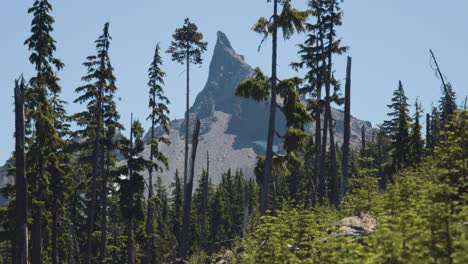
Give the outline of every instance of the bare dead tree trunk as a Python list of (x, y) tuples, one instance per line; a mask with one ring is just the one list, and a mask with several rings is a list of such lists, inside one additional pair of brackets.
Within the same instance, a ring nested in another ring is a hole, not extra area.
[(272, 55), (272, 65), (271, 88), (271, 92), (270, 111), (268, 127), (267, 145), (266, 154), (265, 165), (263, 173), (263, 181), (261, 190), (260, 205), (260, 211), (261, 215), (265, 215), (267, 210), (268, 202), (268, 195), (270, 187), (270, 183), (271, 179), (273, 162), (273, 144), (275, 128), (276, 110), (276, 95), (277, 73), (277, 26), (278, 0), (274, 0), (273, 27), (272, 40), (273, 44)]
[(433, 60), (436, 67), (436, 70), (441, 80), (443, 87), (444, 91), (448, 94), (449, 94), (448, 88), (445, 81), (444, 75), (442, 74), (437, 61), (433, 52), (431, 48), (430, 50), (430, 54)]
[(349, 158), (350, 138), (350, 128), (351, 130), (350, 121), (351, 97), (351, 74), (352, 58), (348, 56), (347, 61), (346, 79), (345, 90), (345, 97), (344, 130), (344, 136), (342, 148), (342, 174), (341, 191), (342, 197), (345, 197), (347, 191), (348, 185), (348, 162)]
[(188, 177), (188, 180), (184, 187), (183, 212), (183, 222), (179, 254), (183, 259), (187, 259), (188, 255), (188, 247), (189, 231), (190, 221), (191, 203), (193, 184), (195, 164), (196, 154), (199, 139), (200, 125), (200, 121), (197, 116), (195, 121), (195, 125), (193, 134), (192, 145), (191, 159), (190, 166), (190, 177)]
[(24, 105), (25, 100), (24, 97), (24, 80), (21, 76), (21, 82), (18, 80), (15, 81), (15, 87), (14, 91), (15, 97), (15, 172), (16, 204), (16, 233), (15, 258), (17, 264), (27, 264), (28, 256), (27, 223), (27, 215), (28, 207), (27, 203), (28, 199), (27, 192), (27, 187), (25, 171), (25, 128)]

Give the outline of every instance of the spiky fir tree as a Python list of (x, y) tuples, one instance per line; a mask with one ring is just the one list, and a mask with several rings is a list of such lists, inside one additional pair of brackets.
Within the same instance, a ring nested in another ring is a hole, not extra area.
[(441, 127), (444, 131), (445, 129), (445, 125), (450, 122), (449, 121), (450, 116), (454, 114), (457, 109), (456, 98), (456, 94), (452, 87), (451, 83), (447, 83), (446, 87), (443, 91), (442, 97), (440, 99), (439, 103), (439, 107), (441, 122)]
[(393, 102), (388, 107), (393, 111), (387, 114), (391, 119), (384, 122), (384, 128), (389, 136), (391, 137), (391, 145), (392, 167), (393, 171), (399, 170), (408, 164), (410, 151), (409, 146), (409, 132), (411, 117), (410, 119), (407, 100), (402, 83), (400, 80), (398, 87), (394, 92), (391, 101)]
[(419, 164), (423, 158), (424, 152), (424, 141), (422, 138), (421, 131), (422, 127), (420, 121), (422, 114), (420, 103), (416, 99), (415, 104), (415, 112), (413, 116), (413, 121), (411, 124), (409, 139), (410, 149), (410, 164), (415, 165)]
[[(30, 189), (33, 194), (31, 238), (31, 263), (40, 263), (44, 260), (57, 264), (57, 248), (58, 230), (54, 228), (52, 236), (52, 259), (43, 259), (42, 249), (42, 240), (47, 238), (42, 231), (45, 221), (43, 217), (45, 203), (50, 195), (50, 188), (48, 184), (53, 176), (58, 178), (63, 176), (59, 163), (58, 150), (64, 148), (65, 142), (61, 137), (54, 126), (57, 118), (55, 109), (51, 98), (57, 98), (61, 91), (55, 71), (61, 70), (64, 65), (54, 54), (56, 50), (55, 41), (51, 35), (53, 28), (54, 19), (48, 14), (53, 10), (48, 0), (36, 0), (28, 12), (33, 14), (31, 26), (31, 35), (25, 42), (31, 52), (29, 60), (35, 66), (36, 74), (30, 81), (31, 88), (26, 91), (26, 111), (28, 122), (34, 124), (34, 131), (29, 141), (28, 152), (26, 157), (28, 166), (27, 171)], [(57, 187), (52, 195), (57, 196)], [(57, 210), (53, 210), (55, 220)], [(53, 204), (53, 208), (57, 208), (57, 204)]]
[(105, 248), (107, 228), (106, 223), (108, 176), (110, 168), (113, 164), (112, 152), (117, 148), (114, 138), (117, 131), (123, 127), (118, 121), (119, 117), (114, 100), (114, 95), (117, 90), (113, 73), (113, 68), (109, 56), (109, 48), (111, 37), (109, 33), (109, 23), (105, 23), (103, 30), (103, 34), (95, 41), (97, 54), (88, 57), (83, 64), (87, 69), (87, 74), (81, 78), (86, 84), (76, 89), (75, 91), (82, 94), (74, 101), (77, 103), (86, 103), (87, 110), (80, 113), (75, 114), (74, 118), (81, 129), (77, 131), (77, 135), (81, 138), (85, 139), (81, 144), (81, 153), (84, 163), (88, 164), (90, 169), (91, 183), (90, 189), (91, 195), (88, 206), (87, 237), (85, 256), (85, 263), (90, 263), (92, 258), (92, 250), (94, 243), (93, 238), (93, 234), (95, 226), (97, 207), (97, 199), (99, 184), (101, 181), (101, 201), (102, 205), (101, 228), (100, 258), (101, 262), (105, 256)]
[[(154, 248), (154, 225), (154, 206), (152, 199), (154, 194), (153, 185), (153, 171), (160, 172), (168, 168), (168, 161), (165, 155), (159, 151), (159, 143), (169, 144), (169, 140), (167, 136), (169, 133), (169, 129), (168, 125), (170, 121), (168, 116), (169, 110), (167, 106), (169, 102), (168, 98), (164, 95), (163, 86), (165, 73), (161, 70), (162, 61), (159, 44), (157, 44), (155, 50), (153, 61), (148, 71), (149, 80), (148, 85), (150, 89), (149, 92), (149, 106), (151, 112), (148, 118), (151, 122), (150, 154), (148, 168), (149, 175), (148, 188), (148, 201), (146, 225), (145, 229), (148, 236), (149, 236), (146, 248), (146, 255), (143, 259), (143, 263), (149, 263), (154, 264), (156, 260), (153, 248)], [(155, 134), (155, 130), (158, 125), (160, 125), (163, 131), (163, 135), (157, 136)]]

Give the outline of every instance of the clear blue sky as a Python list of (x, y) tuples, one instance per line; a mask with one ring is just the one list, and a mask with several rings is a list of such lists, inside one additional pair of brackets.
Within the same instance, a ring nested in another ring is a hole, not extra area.
[[(90, 0), (66, 1), (50, 0), (54, 7), (52, 15), (56, 20), (53, 36), (57, 42), (58, 50), (56, 54), (67, 65), (59, 74), (63, 91), (62, 98), (71, 103), (67, 108), (70, 114), (81, 110), (82, 106), (73, 104), (74, 89), (81, 84), (80, 78), (86, 71), (81, 64), (87, 55), (94, 54), (94, 41), (99, 35), (105, 22), (110, 22), (110, 31), (113, 38), (110, 51), (119, 90), (118, 95), (122, 99), (118, 104), (123, 123), (127, 125), (131, 111), (143, 121), (147, 114), (147, 70), (153, 54), (155, 43), (160, 42), (164, 50), (169, 46), (172, 34), (176, 28), (182, 25), (184, 18), (188, 17), (197, 24), (209, 43), (208, 50), (204, 55), (205, 61), (203, 66), (192, 70), (192, 103), (196, 94), (204, 87), (218, 29), (225, 32), (238, 53), (245, 55), (247, 62), (253, 66), (260, 66), (269, 74), (271, 44), (267, 43), (259, 53), (257, 47), (261, 38), (249, 29), (259, 16), (270, 16), (272, 7), (266, 0), (207, 0), (199, 1), (177, 0), (170, 1), (152, 0)], [(424, 110), (429, 110), (432, 102), (437, 102), (440, 95), (440, 83), (431, 69), (428, 50), (432, 48), (436, 52), (440, 65), (457, 92), (459, 103), (468, 93), (468, 0), (439, 1), (435, 0), (344, 0), (344, 26), (338, 31), (346, 45), (350, 46), (349, 55), (353, 57), (352, 93), (352, 114), (373, 124), (380, 123), (386, 118), (387, 107), (392, 93), (401, 78), (411, 102), (418, 96), (423, 103)], [(25, 11), (32, 5), (33, 0), (5, 1), (0, 9), (0, 118), (2, 126), (0, 134), (0, 161), (1, 165), (9, 156), (14, 146), (13, 81), (22, 73), (29, 79), (33, 74), (33, 69), (28, 60), (29, 53), (23, 42), (29, 35), (31, 16)], [(171, 107), (171, 118), (181, 118), (184, 110), (184, 67), (171, 61), (169, 55), (163, 54), (166, 76), (166, 92), (172, 102)], [(280, 42), (279, 65), (279, 77), (287, 77), (295, 74), (288, 66), (291, 61), (297, 60), (297, 44), (303, 41), (304, 36), (297, 36), (287, 42)], [(335, 60), (335, 68), (339, 79), (344, 79), (345, 60), (344, 56)], [(306, 0), (294, 0), (293, 5), (303, 9), (306, 5)]]

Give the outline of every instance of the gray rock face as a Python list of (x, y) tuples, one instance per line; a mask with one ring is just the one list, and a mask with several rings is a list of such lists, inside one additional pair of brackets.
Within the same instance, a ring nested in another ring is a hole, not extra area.
[[(257, 103), (252, 100), (241, 98), (234, 94), (236, 86), (251, 75), (254, 70), (245, 61), (243, 56), (237, 54), (224, 33), (218, 31), (218, 37), (210, 67), (208, 79), (204, 89), (198, 94), (190, 112), (190, 118), (194, 119), (197, 115), (201, 120), (201, 133), (195, 167), (197, 176), (201, 174), (202, 169), (206, 167), (206, 152), (210, 153), (210, 175), (214, 183), (218, 182), (222, 173), (230, 168), (233, 170), (242, 169), (246, 177), (253, 177), (253, 171), (256, 161), (256, 155), (265, 151), (269, 111), (269, 103)], [(167, 155), (170, 165), (169, 170), (161, 174), (164, 183), (169, 184), (173, 179), (175, 170), (179, 170), (179, 175), (183, 175), (185, 123), (183, 119), (172, 120), (170, 127), (170, 138), (172, 143), (168, 146), (161, 146), (161, 150)], [(360, 129), (363, 124), (370, 129), (371, 124), (352, 117), (351, 145), (357, 147), (360, 143)], [(341, 110), (332, 109), (332, 114), (336, 122), (336, 140), (340, 143), (343, 137), (343, 122), (344, 116)], [(278, 110), (276, 125), (276, 129), (281, 135), (286, 130), (284, 115)], [(5, 177), (5, 173), (0, 170), (0, 186), (12, 180)], [(314, 131), (313, 124), (308, 124), (307, 128), (313, 135)], [(156, 135), (162, 133), (161, 128), (155, 128)], [(275, 138), (275, 145), (281, 144), (281, 139)], [(146, 133), (146, 142), (149, 142), (150, 133)], [(145, 150), (145, 155), (149, 156), (149, 146)], [(190, 134), (193, 130), (193, 120), (190, 128)]]
[[(218, 31), (218, 38), (210, 65), (210, 69), (208, 79), (204, 89), (198, 95), (191, 110), (192, 114), (196, 115), (200, 118), (207, 118), (213, 115), (214, 110), (229, 114), (231, 118), (227, 128), (226, 133), (236, 135), (235, 141), (232, 147), (238, 149), (252, 147), (252, 142), (264, 140), (267, 134), (269, 111), (269, 104), (265, 103), (260, 104), (248, 99), (235, 96), (235, 87), (242, 81), (251, 76), (253, 70), (245, 61), (243, 56), (237, 54), (224, 33)], [(277, 128), (280, 133), (285, 131), (285, 117), (280, 113), (277, 118)], [(279, 139), (275, 138), (277, 144)]]

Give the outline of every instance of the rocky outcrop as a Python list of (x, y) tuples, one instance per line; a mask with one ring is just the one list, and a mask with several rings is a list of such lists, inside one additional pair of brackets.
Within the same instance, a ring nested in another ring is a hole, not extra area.
[(346, 236), (367, 236), (373, 233), (378, 226), (378, 222), (376, 218), (368, 214), (360, 212), (358, 215), (344, 218), (340, 220), (340, 222), (337, 226), (337, 232), (333, 234), (335, 237)]

